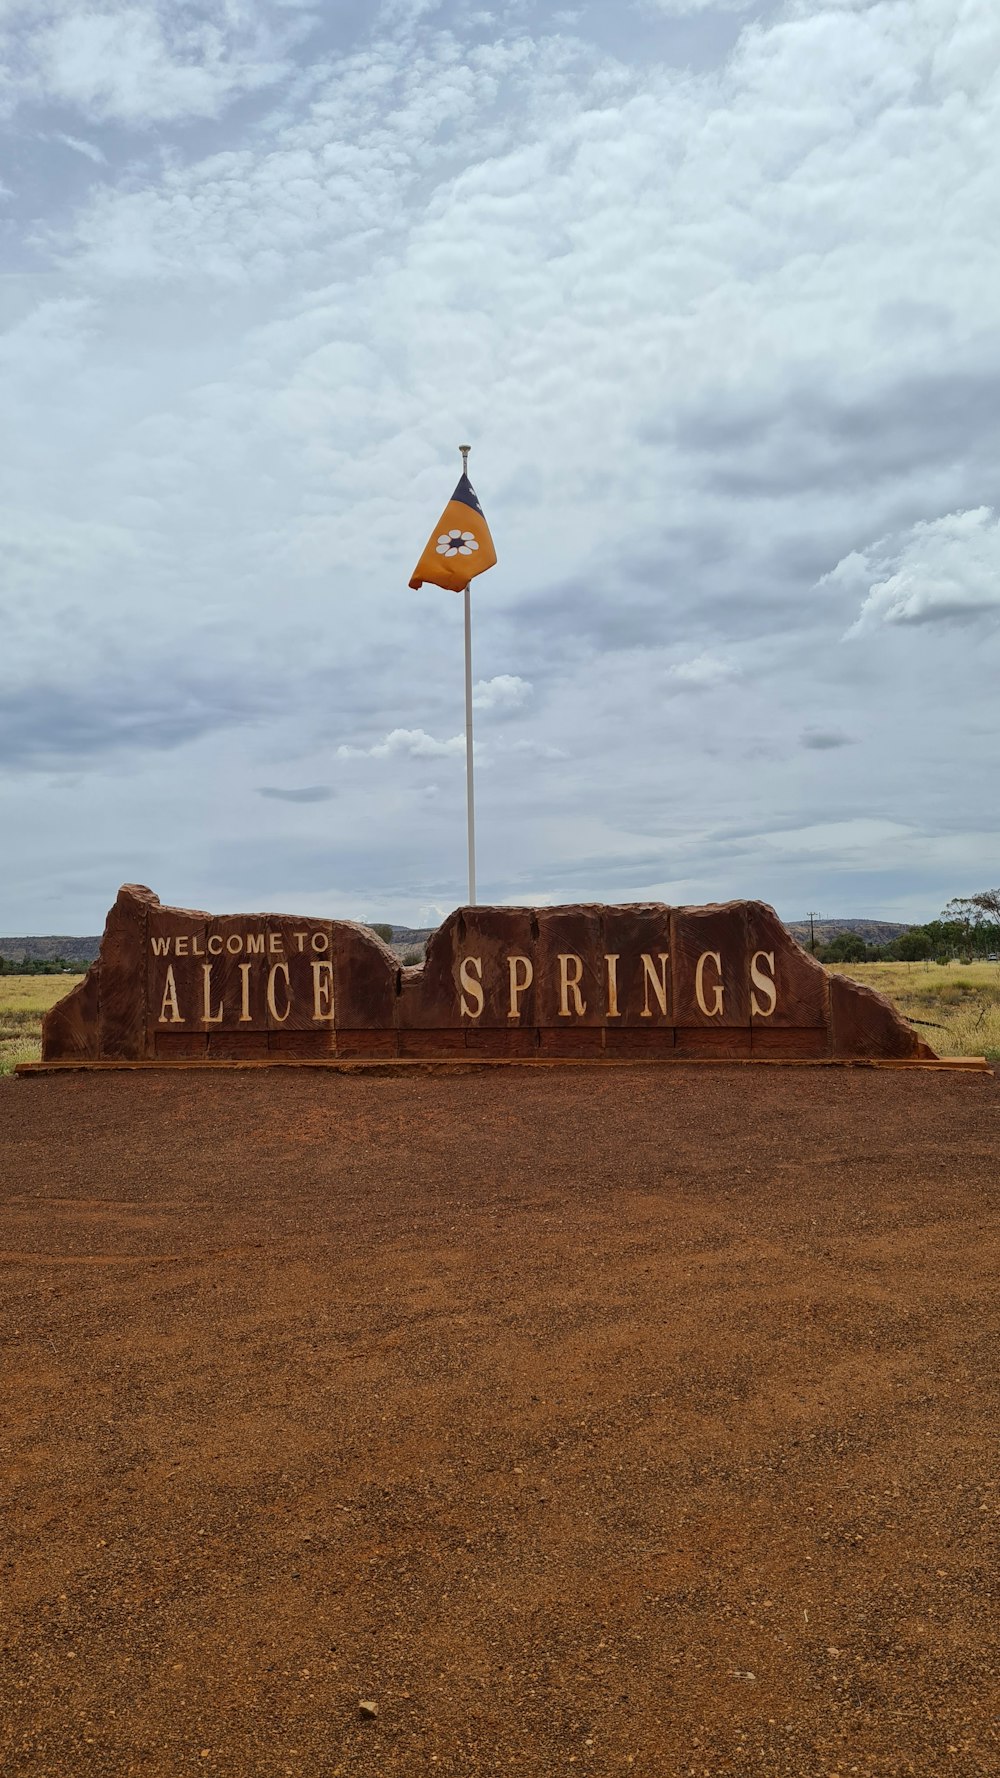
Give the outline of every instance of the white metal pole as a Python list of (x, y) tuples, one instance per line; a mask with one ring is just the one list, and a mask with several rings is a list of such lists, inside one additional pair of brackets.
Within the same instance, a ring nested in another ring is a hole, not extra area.
[(473, 760), (472, 656), (471, 641), (471, 604), (470, 587), (466, 586), (464, 594), (465, 673), (466, 727), (466, 760), (468, 851), (469, 905), (476, 906), (475, 829)]

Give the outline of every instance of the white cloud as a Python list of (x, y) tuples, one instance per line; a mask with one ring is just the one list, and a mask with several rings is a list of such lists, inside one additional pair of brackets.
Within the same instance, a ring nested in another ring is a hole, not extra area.
[(847, 634), (856, 635), (879, 624), (912, 625), (964, 622), (988, 615), (1000, 615), (1000, 520), (991, 508), (984, 506), (917, 523), (901, 538), (880, 540), (863, 552), (851, 552), (826, 578), (848, 585), (866, 582), (868, 591), (859, 616)]
[(695, 657), (672, 665), (668, 668), (668, 677), (694, 688), (705, 688), (717, 685), (733, 678), (738, 670), (731, 661), (705, 652)]
[(508, 712), (522, 708), (532, 695), (533, 688), (530, 682), (515, 675), (502, 674), (485, 681), (478, 681), (473, 688), (473, 704), (476, 709)]
[(515, 755), (542, 760), (555, 761), (565, 760), (568, 756), (564, 749), (533, 737), (522, 737), (511, 740), (502, 733), (496, 735), (491, 744), (494, 753)]
[[(69, 105), (88, 118), (140, 126), (187, 118), (216, 116), (236, 95), (270, 86), (290, 70), (287, 53), (310, 25), (304, 8), (282, 6), (279, 0), (198, 0), (147, 0), (146, 4), (78, 6), (75, 0), (36, 0), (34, 4), (14, 5), (0, 19), (0, 49), (15, 73), (9, 81), (8, 106), (31, 100)], [(63, 139), (83, 153), (90, 151), (69, 136)]]
[(408, 729), (396, 728), (381, 741), (367, 748), (344, 744), (337, 747), (337, 757), (345, 759), (366, 757), (380, 759), (395, 757), (430, 758), (441, 758), (465, 754), (465, 736), (460, 734), (445, 740), (440, 740), (420, 729)]
[(706, 12), (735, 13), (753, 12), (757, 8), (758, 0), (636, 0), (637, 10), (674, 18), (686, 17)]
[(99, 165), (107, 165), (107, 158), (100, 148), (87, 140), (59, 131), (51, 133), (50, 139), (60, 143), (80, 155)]

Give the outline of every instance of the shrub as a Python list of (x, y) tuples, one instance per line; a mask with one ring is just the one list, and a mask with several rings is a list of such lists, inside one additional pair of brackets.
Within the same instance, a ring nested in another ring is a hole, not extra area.
[(820, 949), (818, 954), (821, 961), (825, 963), (852, 962), (863, 962), (869, 960), (869, 951), (864, 939), (855, 933), (845, 932), (835, 936), (828, 945)]
[(933, 945), (930, 936), (918, 927), (901, 935), (894, 940), (890, 948), (894, 957), (901, 961), (925, 961), (932, 955)]

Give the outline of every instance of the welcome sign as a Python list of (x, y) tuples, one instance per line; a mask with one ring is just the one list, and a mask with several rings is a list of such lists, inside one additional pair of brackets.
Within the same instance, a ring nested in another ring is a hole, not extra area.
[(790, 938), (772, 909), (759, 901), (676, 908), (660, 904), (582, 905), (547, 908), (474, 907), (455, 910), (431, 938), (423, 965), (406, 969), (374, 933), (359, 924), (263, 914), (222, 916), (163, 906), (149, 889), (131, 884), (122, 888), (108, 918), (99, 957), (84, 980), (46, 1015), (43, 1028), (44, 1063), (166, 1063), (356, 1059), (743, 1059), (933, 1059), (933, 1054), (883, 997), (825, 970)]

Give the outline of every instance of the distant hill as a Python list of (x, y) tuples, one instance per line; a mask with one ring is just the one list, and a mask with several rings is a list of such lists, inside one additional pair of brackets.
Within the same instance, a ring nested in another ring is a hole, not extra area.
[[(894, 923), (862, 918), (831, 918), (814, 920), (815, 937), (818, 943), (827, 943), (838, 934), (848, 932), (861, 936), (869, 943), (886, 944), (911, 928), (911, 923)], [(435, 928), (417, 929), (393, 926), (393, 946), (424, 946)], [(785, 928), (799, 942), (808, 944), (810, 937), (809, 921), (784, 922)]]
[[(44, 936), (0, 937), (0, 956), (10, 961), (28, 960), (45, 961), (60, 957), (85, 969), (99, 954), (100, 936), (80, 937), (53, 935)], [(823, 918), (814, 922), (817, 943), (828, 944), (837, 934), (847, 932), (859, 935), (869, 943), (885, 944), (911, 928), (908, 924), (887, 922), (861, 918)], [(402, 948), (423, 948), (435, 929), (393, 925), (392, 946)], [(786, 928), (799, 943), (808, 944), (810, 936), (809, 920), (784, 922)]]
[(78, 963), (84, 970), (97, 957), (100, 946), (100, 936), (78, 937), (54, 935), (48, 936), (0, 937), (0, 956), (9, 961), (49, 961), (56, 958), (62, 958), (69, 962)]
[[(100, 936), (78, 937), (63, 935), (41, 936), (0, 937), (0, 956), (9, 961), (49, 961), (56, 958), (62, 958), (86, 968), (99, 955)], [(434, 929), (393, 926), (393, 946), (422, 947)]]
[[(894, 923), (861, 918), (817, 919), (813, 923), (816, 941), (825, 945), (838, 935), (844, 933), (852, 933), (864, 939), (868, 943), (887, 944), (912, 928), (912, 923)], [(808, 945), (810, 938), (810, 924), (808, 920), (784, 922), (786, 930), (800, 943)]]

